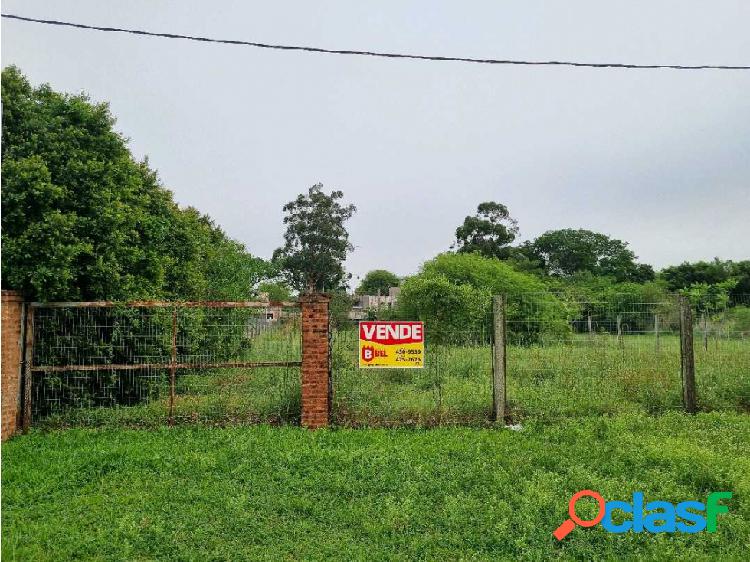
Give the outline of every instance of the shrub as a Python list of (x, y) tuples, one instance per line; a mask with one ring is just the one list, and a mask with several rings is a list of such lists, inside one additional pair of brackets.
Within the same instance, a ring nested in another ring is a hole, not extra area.
[(541, 280), (516, 270), (508, 264), (496, 259), (486, 258), (477, 254), (457, 254), (445, 253), (423, 264), (419, 274), (404, 281), (399, 299), (398, 313), (402, 318), (419, 319), (427, 322), (426, 335), (442, 342), (467, 341), (488, 337), (491, 332), (492, 318), (492, 295), (508, 295), (507, 322), (510, 337), (525, 343), (537, 342), (541, 335), (553, 335), (559, 337), (569, 332), (568, 323), (572, 313), (556, 296), (548, 294), (539, 299), (529, 298), (529, 294), (545, 292), (546, 286)]

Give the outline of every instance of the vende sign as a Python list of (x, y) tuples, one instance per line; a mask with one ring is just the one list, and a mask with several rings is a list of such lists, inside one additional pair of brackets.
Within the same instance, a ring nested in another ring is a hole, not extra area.
[(359, 368), (421, 368), (424, 364), (424, 322), (368, 322), (359, 322)]

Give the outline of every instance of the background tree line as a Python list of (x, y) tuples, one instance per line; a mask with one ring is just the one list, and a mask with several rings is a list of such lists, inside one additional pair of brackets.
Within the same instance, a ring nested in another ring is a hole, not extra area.
[[(357, 209), (344, 201), (342, 191), (327, 193), (319, 183), (284, 206), (285, 241), (269, 262), (251, 255), (244, 245), (228, 237), (211, 219), (192, 208), (181, 209), (146, 161), (138, 162), (132, 156), (123, 137), (113, 130), (114, 120), (106, 104), (92, 104), (85, 95), (57, 94), (47, 84), (34, 89), (16, 67), (8, 67), (2, 72), (3, 286), (23, 291), (27, 298), (37, 300), (124, 300), (141, 299), (234, 300), (254, 298), (261, 291), (274, 300), (289, 300), (294, 292), (323, 291), (333, 293), (335, 316), (344, 325), (351, 304), (344, 262), (352, 247), (345, 224)], [(560, 302), (604, 301), (625, 294), (633, 302), (655, 302), (678, 290), (690, 296), (702, 311), (733, 305), (750, 292), (750, 261), (722, 261), (685, 263), (655, 272), (651, 266), (639, 262), (627, 243), (596, 232), (572, 228), (548, 231), (532, 240), (516, 243), (520, 227), (504, 204), (486, 201), (456, 229), (453, 250), (426, 262), (418, 273), (403, 280), (384, 269), (369, 272), (355, 291), (360, 294), (387, 294), (389, 287), (402, 284), (399, 307), (390, 314), (426, 319), (456, 328), (470, 325), (469, 318), (486, 317), (492, 293), (552, 292)], [(550, 311), (569, 310), (553, 302)]]
[[(557, 338), (573, 325), (585, 326), (587, 317), (592, 314), (603, 329), (614, 330), (621, 312), (647, 309), (663, 313), (662, 322), (673, 320), (660, 303), (668, 303), (676, 292), (687, 295), (700, 313), (728, 315), (729, 323), (738, 331), (750, 331), (750, 260), (685, 263), (655, 272), (651, 265), (640, 263), (626, 242), (584, 229), (549, 230), (535, 239), (514, 245), (519, 232), (518, 224), (504, 204), (491, 201), (479, 204), (476, 214), (467, 217), (456, 230), (452, 250), (426, 262), (417, 274), (404, 279), (398, 305), (395, 309), (378, 311), (380, 317), (419, 318), (432, 324), (432, 334), (445, 332), (443, 339), (488, 327), (492, 295), (502, 293), (510, 296), (533, 295), (534, 306), (526, 306), (531, 302), (520, 298), (512, 300), (508, 311), (511, 331), (523, 341), (535, 341), (546, 334)], [(627, 329), (634, 331), (653, 330), (653, 315), (629, 314)]]

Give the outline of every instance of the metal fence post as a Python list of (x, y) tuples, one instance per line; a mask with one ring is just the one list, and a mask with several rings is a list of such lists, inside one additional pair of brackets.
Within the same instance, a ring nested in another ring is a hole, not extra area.
[(691, 306), (688, 298), (684, 296), (679, 296), (680, 314), (680, 340), (681, 362), (681, 369), (683, 388), (683, 398), (685, 410), (689, 413), (696, 413), (695, 366), (693, 344), (693, 326)]
[(171, 427), (174, 423), (174, 407), (176, 388), (176, 376), (177, 354), (177, 309), (175, 306), (172, 311), (172, 329), (171, 352), (170, 375), (169, 417), (168, 422)]
[(505, 422), (506, 406), (506, 330), (505, 305), (505, 296), (501, 295), (496, 295), (493, 299), (493, 326), (494, 330), (493, 349), (493, 417), (494, 421), (501, 422)]

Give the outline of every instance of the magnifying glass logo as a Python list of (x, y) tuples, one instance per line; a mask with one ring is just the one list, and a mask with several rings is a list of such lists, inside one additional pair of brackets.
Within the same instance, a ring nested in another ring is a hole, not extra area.
[[(589, 490), (582, 490), (573, 495), (569, 502), (569, 519), (567, 519), (552, 533), (559, 542), (574, 529), (576, 525), (583, 527), (592, 527), (601, 522), (605, 514), (605, 502), (602, 496), (597, 492)], [(575, 510), (575, 506), (578, 500), (586, 496), (593, 498), (599, 503), (599, 513), (591, 520), (583, 520), (578, 517)]]

